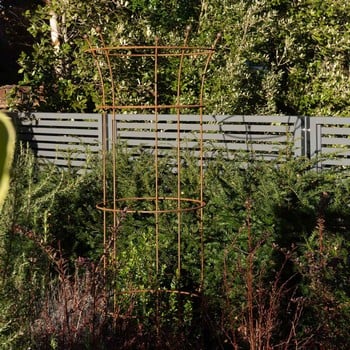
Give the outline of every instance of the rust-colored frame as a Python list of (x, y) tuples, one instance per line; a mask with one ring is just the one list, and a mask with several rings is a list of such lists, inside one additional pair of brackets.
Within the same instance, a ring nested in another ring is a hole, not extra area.
[[(177, 213), (178, 218), (177, 241), (177, 272), (179, 277), (181, 273), (181, 217), (184, 212), (191, 211), (199, 211), (200, 252), (200, 264), (201, 268), (200, 281), (200, 290), (203, 286), (204, 272), (203, 209), (206, 204), (204, 200), (203, 189), (204, 168), (203, 115), (204, 104), (203, 99), (205, 78), (219, 35), (211, 47), (196, 47), (188, 45), (189, 33), (189, 27), (186, 32), (183, 45), (177, 46), (163, 46), (159, 44), (159, 39), (155, 37), (155, 44), (150, 46), (108, 46), (105, 41), (100, 29), (96, 28), (99, 42), (99, 46), (93, 46), (87, 35), (85, 38), (89, 46), (87, 52), (93, 55), (99, 77), (101, 89), (101, 105), (96, 107), (102, 111), (103, 124), (102, 147), (102, 166), (103, 198), (102, 202), (97, 204), (97, 208), (103, 212), (104, 218), (104, 224), (103, 228), (105, 253), (104, 268), (106, 269), (107, 246), (109, 241), (107, 222), (107, 214), (113, 216), (112, 240), (114, 244), (113, 254), (116, 259), (116, 244), (117, 240), (116, 233), (121, 213), (127, 214), (132, 213), (155, 214), (155, 259), (156, 273), (159, 273), (159, 216), (168, 213)], [(148, 197), (140, 197), (118, 198), (118, 182), (116, 170), (117, 158), (116, 150), (118, 129), (116, 117), (118, 113), (136, 110), (149, 110), (153, 112), (155, 133), (154, 142), (155, 190), (154, 196)], [(154, 103), (150, 105), (131, 105), (118, 103), (115, 91), (116, 85), (112, 64), (113, 57), (150, 57), (154, 62)], [(160, 196), (159, 192), (158, 155), (158, 116), (161, 110), (170, 108), (176, 111), (177, 119), (177, 143), (176, 147), (177, 167), (177, 196), (171, 197)], [(199, 148), (199, 193), (197, 198), (190, 198), (182, 197), (181, 190), (181, 143), (180, 139), (181, 125), (181, 111), (188, 108), (198, 110), (199, 134), (198, 138)], [(186, 56), (194, 57), (200, 56), (205, 58), (200, 84), (198, 103), (194, 104), (180, 104), (181, 88), (184, 60)], [(179, 61), (177, 77), (175, 104), (161, 105), (158, 101), (158, 61), (160, 57), (177, 57)], [(107, 191), (107, 149), (109, 143), (112, 150), (112, 164), (113, 182), (112, 197)], [(136, 209), (132, 205), (124, 208), (121, 204), (125, 202), (131, 203), (144, 202), (142, 201), (153, 202), (153, 208), (149, 210)], [(108, 77), (111, 89), (107, 89), (101, 65), (101, 56), (108, 68)], [(107, 140), (107, 118), (112, 118), (112, 127), (111, 140)], [(161, 201), (175, 203), (172, 208), (162, 209)], [(182, 292), (189, 295), (188, 291), (173, 291), (177, 293)], [(107, 103), (107, 95), (111, 102)], [(182, 206), (185, 201), (188, 206)]]

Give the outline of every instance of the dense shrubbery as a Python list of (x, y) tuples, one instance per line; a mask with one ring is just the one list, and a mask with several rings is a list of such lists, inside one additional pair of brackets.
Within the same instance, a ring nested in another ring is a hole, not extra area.
[[(182, 43), (185, 27), (192, 24), (191, 45), (210, 46), (218, 32), (223, 34), (206, 81), (206, 104), (211, 112), (218, 114), (253, 114), (328, 115), (349, 116), (349, 102), (350, 91), (348, 81), (349, 62), (348, 55), (350, 6), (348, 0), (310, 0), (306, 1), (272, 0), (246, 1), (197, 0), (183, 1), (137, 0), (119, 1), (101, 0), (97, 2), (90, 0), (52, 0), (27, 12), (28, 30), (34, 43), (30, 52), (24, 53), (19, 57), (21, 80), (19, 84), (28, 87), (30, 92), (22, 106), (12, 106), (20, 110), (65, 111), (91, 111), (95, 109), (95, 103), (100, 104), (92, 64), (85, 52), (83, 34), (94, 36), (94, 28), (99, 24), (109, 45), (132, 44), (154, 44), (155, 36), (159, 37), (162, 44)], [(138, 104), (153, 92), (148, 81), (154, 69), (151, 63), (151, 67), (141, 66), (129, 69), (126, 78), (122, 77), (116, 92), (127, 92), (128, 104)], [(197, 96), (195, 67), (185, 67), (184, 74), (194, 81), (182, 85), (182, 97)], [(161, 80), (161, 97), (167, 94), (172, 82), (169, 74), (166, 80)], [(13, 7), (4, 6), (5, 20), (13, 18)], [(11, 24), (4, 29), (18, 32), (19, 27)], [(174, 72), (174, 67), (168, 65), (166, 73)], [(117, 98), (124, 103), (125, 94)], [(53, 44), (52, 35), (58, 37)]]
[[(124, 310), (124, 318), (117, 316), (115, 305), (110, 304), (106, 295), (112, 291), (114, 282), (141, 288), (152, 284), (147, 269), (152, 262), (152, 250), (146, 237), (151, 220), (138, 216), (125, 218), (120, 229), (127, 234), (120, 236), (121, 251), (117, 279), (107, 276), (107, 286), (100, 259), (102, 255), (102, 217), (95, 207), (101, 196), (99, 164), (92, 164), (93, 171), (78, 175), (71, 169), (63, 172), (53, 166), (37, 167), (31, 154), (21, 149), (13, 171), (11, 190), (4, 207), (0, 221), (2, 240), (1, 250), (0, 341), (3, 349), (48, 349), (71, 348), (77, 349), (134, 348), (168, 348), (307, 349), (311, 348), (346, 349), (350, 346), (347, 332), (350, 316), (349, 235), (350, 209), (348, 205), (350, 193), (350, 182), (345, 171), (313, 171), (311, 162), (301, 158), (263, 162), (238, 154), (230, 162), (219, 156), (206, 164), (205, 193), (207, 204), (205, 211), (205, 284), (202, 296), (194, 301), (170, 297), (159, 302), (162, 307), (161, 324), (157, 325), (153, 295), (121, 300), (118, 308)], [(147, 154), (132, 161), (126, 153), (122, 160), (124, 170), (120, 183), (126, 195), (142, 195), (142, 189), (150, 186), (150, 175), (145, 171), (141, 161), (147, 161)], [(196, 165), (189, 158), (187, 172), (184, 176), (184, 191), (193, 192), (192, 172)], [(188, 269), (198, 269), (189, 255), (185, 261)], [(171, 179), (166, 177), (162, 180), (169, 186), (174, 186)], [(173, 259), (170, 254), (164, 262), (170, 264)], [(125, 317), (127, 313), (141, 317)], [(174, 223), (169, 222), (169, 231)]]

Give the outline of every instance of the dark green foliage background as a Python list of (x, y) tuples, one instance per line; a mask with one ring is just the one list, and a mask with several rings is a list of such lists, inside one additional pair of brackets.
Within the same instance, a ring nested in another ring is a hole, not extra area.
[[(107, 45), (154, 45), (157, 36), (161, 45), (182, 45), (186, 26), (191, 25), (190, 45), (210, 47), (220, 32), (221, 38), (216, 48), (216, 54), (207, 75), (205, 101), (211, 113), (228, 114), (266, 114), (348, 116), (350, 91), (348, 82), (350, 33), (348, 25), (350, 14), (350, 6), (348, 0), (277, 1), (273, 0), (253, 1), (220, 1), (171, 1), (153, 0), (111, 1), (107, 0), (95, 1), (70, 0), (68, 4), (63, 0), (53, 0), (26, 13), (29, 23), (28, 30), (33, 38), (33, 46), (18, 58), (20, 79), (19, 84), (29, 88), (30, 93), (20, 107), (15, 101), (12, 108), (23, 110), (33, 109), (44, 111), (92, 111), (99, 102), (98, 82), (92, 63), (85, 51), (87, 47), (83, 37), (86, 33), (93, 42), (97, 37), (95, 27), (101, 26)], [(152, 87), (147, 84), (154, 68), (139, 64), (138, 67), (131, 67), (121, 83), (133, 103), (140, 102), (148, 96)], [(189, 66), (185, 69), (190, 81), (183, 92), (185, 97), (199, 96), (196, 92), (198, 68)], [(52, 13), (57, 14), (60, 46), (58, 51), (52, 46), (49, 20)], [(168, 100), (171, 83), (169, 76), (163, 83), (162, 89)], [(170, 61), (165, 73), (174, 72)], [(140, 79), (140, 84), (134, 84), (136, 74)], [(137, 88), (138, 92), (136, 97), (131, 93)]]

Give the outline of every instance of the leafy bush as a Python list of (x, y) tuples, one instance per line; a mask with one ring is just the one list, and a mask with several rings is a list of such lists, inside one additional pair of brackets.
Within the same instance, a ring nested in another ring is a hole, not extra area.
[[(114, 345), (120, 348), (220, 348), (224, 347), (245, 349), (331, 347), (336, 343), (338, 349), (345, 349), (350, 345), (346, 335), (349, 318), (350, 281), (348, 271), (350, 210), (346, 204), (350, 193), (350, 182), (347, 172), (331, 170), (316, 172), (310, 160), (290, 158), (264, 162), (239, 154), (229, 161), (220, 155), (205, 164), (205, 195), (207, 203), (204, 220), (205, 250), (205, 278), (200, 297), (191, 298), (173, 294), (160, 296), (156, 293), (137, 293), (119, 294), (114, 291), (153, 289), (159, 284), (165, 289), (174, 286), (198, 293), (199, 275), (196, 216), (184, 216), (183, 233), (190, 243), (183, 250), (184, 275), (180, 282), (176, 280), (176, 215), (166, 216), (162, 245), (168, 249), (162, 255), (159, 276), (154, 275), (154, 246), (153, 235), (154, 217), (140, 214), (122, 216), (117, 226), (118, 244), (117, 263), (105, 271), (102, 266), (104, 255), (101, 214), (94, 205), (101, 201), (101, 176), (99, 162), (93, 162), (91, 171), (84, 174), (60, 170), (53, 166), (38, 167), (29, 151), (20, 148), (13, 172), (11, 189), (0, 221), (2, 238), (1, 257), (1, 289), (0, 302), (3, 313), (0, 320), (0, 338), (9, 349), (27, 346), (41, 348), (106, 348)], [(153, 158), (145, 153), (132, 157), (122, 149), (118, 169), (123, 169), (119, 178), (119, 186), (124, 196), (142, 196), (151, 194), (154, 181), (152, 173), (143, 169)], [(183, 191), (190, 197), (197, 187), (195, 175), (197, 164), (193, 156), (188, 154), (182, 175)], [(161, 160), (161, 190), (170, 195), (175, 191), (176, 183), (171, 175), (173, 168), (170, 155)]]

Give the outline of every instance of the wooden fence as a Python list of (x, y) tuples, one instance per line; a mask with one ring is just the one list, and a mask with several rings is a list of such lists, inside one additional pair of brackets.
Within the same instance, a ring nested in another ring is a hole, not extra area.
[(339, 166), (346, 167), (350, 166), (350, 118), (334, 117), (313, 117), (305, 119), (307, 123), (306, 128), (308, 134), (308, 146), (309, 148), (308, 153), (310, 157), (319, 159), (318, 168), (333, 166)]
[[(264, 159), (272, 159), (291, 149), (295, 156), (319, 157), (319, 167), (336, 165), (345, 166), (350, 165), (350, 118), (324, 117), (268, 116), (251, 115), (247, 116), (237, 115), (205, 115), (202, 122), (205, 151), (205, 157), (212, 157), (218, 149), (223, 150), (229, 159), (236, 151), (247, 152), (253, 157)], [(99, 114), (45, 113), (32, 113), (30, 117), (14, 116), (17, 126), (18, 138), (28, 143), (40, 160), (53, 162), (61, 166), (84, 166), (88, 155), (96, 154), (101, 151), (103, 125), (106, 125), (106, 131), (109, 136), (113, 131), (113, 124), (111, 116), (104, 117)], [(181, 148), (191, 148), (194, 152), (198, 151), (198, 134), (200, 130), (199, 117), (194, 115), (181, 115), (181, 129), (177, 130), (177, 115), (159, 115), (157, 127), (158, 147), (160, 151), (173, 149), (179, 136)], [(117, 134), (118, 140), (130, 148), (140, 147), (144, 150), (152, 150), (155, 145), (155, 125), (154, 115), (128, 114), (121, 114), (116, 116)], [(113, 147), (108, 143), (107, 148)], [(327, 155), (325, 160), (322, 155)]]

